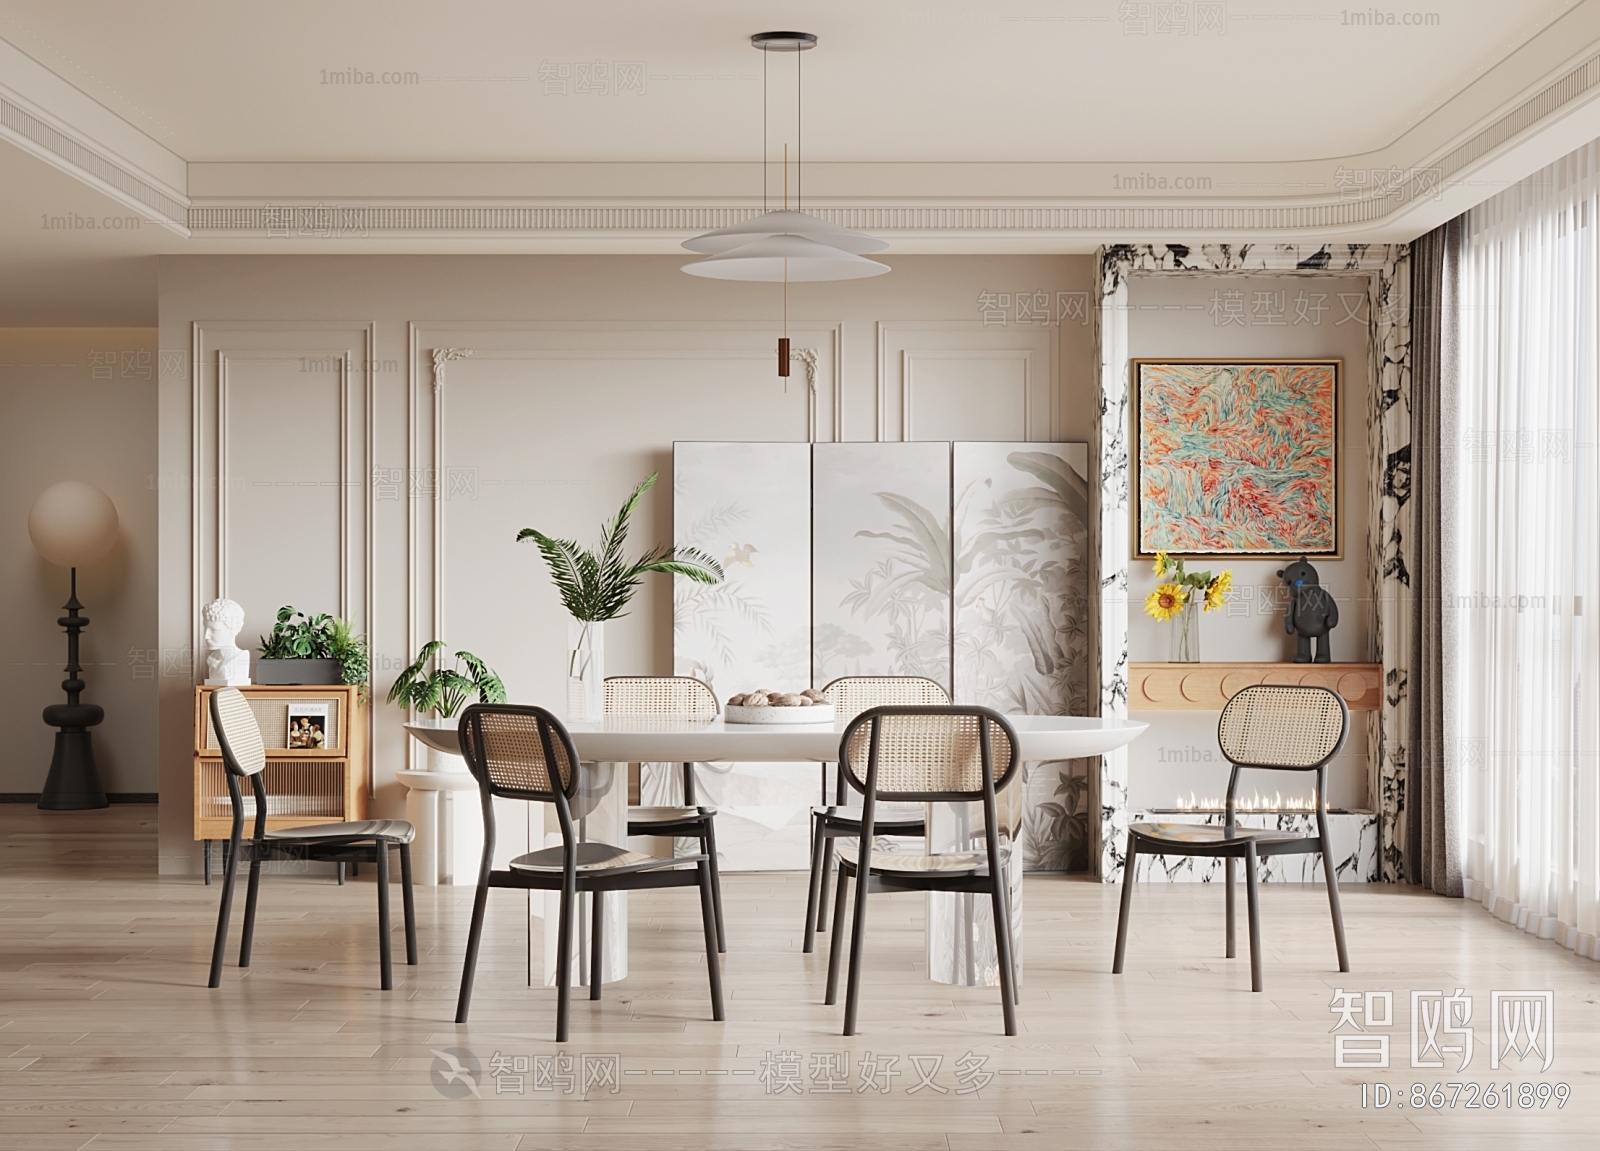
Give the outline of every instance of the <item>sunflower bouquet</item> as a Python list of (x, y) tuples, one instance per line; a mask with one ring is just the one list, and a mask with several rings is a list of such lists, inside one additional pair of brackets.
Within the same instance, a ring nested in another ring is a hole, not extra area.
[(1182, 558), (1174, 558), (1164, 551), (1157, 551), (1153, 567), (1154, 573), (1164, 580), (1145, 599), (1145, 613), (1161, 622), (1169, 622), (1190, 605), (1194, 597), (1200, 597), (1204, 611), (1209, 612), (1221, 607), (1231, 586), (1232, 572), (1228, 569), (1214, 575), (1209, 571), (1187, 572)]

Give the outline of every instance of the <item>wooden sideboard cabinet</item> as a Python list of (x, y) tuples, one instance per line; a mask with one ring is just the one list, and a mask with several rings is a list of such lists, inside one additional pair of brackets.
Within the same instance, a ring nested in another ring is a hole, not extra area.
[(1220, 711), (1231, 697), (1244, 687), (1257, 684), (1322, 686), (1340, 693), (1351, 711), (1376, 711), (1382, 706), (1384, 677), (1381, 663), (1215, 662), (1175, 663), (1130, 662), (1129, 667), (1128, 710), (1199, 710)]
[[(367, 817), (370, 776), (367, 707), (362, 703), (358, 685), (250, 685), (237, 689), (246, 697), (261, 730), (268, 757), (263, 780), (268, 797), (268, 829), (363, 819)], [(227, 840), (231, 834), (232, 811), (225, 768), (209, 711), (209, 696), (218, 688), (202, 685), (195, 688), (193, 763), (194, 809), (194, 839), (205, 844), (205, 881), (210, 883), (213, 840)], [(288, 716), (290, 703), (327, 704), (328, 718), (323, 746), (313, 749), (288, 748)], [(247, 835), (253, 830), (254, 801), (248, 784), (244, 790)]]

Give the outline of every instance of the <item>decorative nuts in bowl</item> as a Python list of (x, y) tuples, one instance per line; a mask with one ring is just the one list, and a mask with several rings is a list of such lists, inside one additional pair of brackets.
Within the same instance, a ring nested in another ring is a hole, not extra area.
[(775, 692), (765, 688), (731, 697), (724, 707), (724, 722), (738, 724), (770, 724), (831, 723), (834, 719), (833, 704), (818, 689), (809, 689), (796, 693)]

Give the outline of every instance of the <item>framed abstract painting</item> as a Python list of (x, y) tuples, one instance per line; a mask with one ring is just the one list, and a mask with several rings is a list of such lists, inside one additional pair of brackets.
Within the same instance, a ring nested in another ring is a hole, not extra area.
[(1275, 556), (1342, 557), (1342, 361), (1334, 358), (1282, 361), (1137, 359), (1132, 362), (1136, 435), (1133, 484), (1134, 539), (1137, 557), (1152, 557), (1158, 550), (1181, 556)]

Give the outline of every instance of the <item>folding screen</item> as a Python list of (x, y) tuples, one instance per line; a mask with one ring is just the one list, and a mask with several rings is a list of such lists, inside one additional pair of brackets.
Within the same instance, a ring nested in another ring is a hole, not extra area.
[[(722, 563), (726, 579), (711, 587), (679, 577), (674, 580), (674, 671), (709, 683), (720, 700), (760, 687), (796, 692), (811, 684), (811, 447), (804, 443), (678, 442), (674, 448), (674, 541), (707, 551)], [(817, 764), (702, 764), (697, 776), (702, 801), (718, 805), (718, 847), (729, 870), (805, 868), (809, 846), (809, 807), (821, 798)], [(656, 765), (641, 772), (642, 803), (681, 803), (679, 771)]]
[[(923, 675), (942, 684), (958, 702), (978, 702), (1008, 713), (1084, 714), (1087, 709), (1087, 449), (1085, 444), (920, 442), (803, 444), (677, 443), (675, 450), (675, 538), (723, 559), (728, 579), (712, 588), (676, 580), (675, 669), (710, 682), (720, 699), (758, 687), (794, 690), (849, 674)], [(700, 772), (706, 794), (722, 808), (718, 842), (730, 870), (805, 867), (808, 806), (819, 797), (816, 765), (749, 765)], [(1027, 781), (1018, 836), (1029, 869), (1068, 870), (1087, 866), (1089, 773), (1084, 763), (1034, 765)], [(674, 785), (667, 771), (648, 772), (644, 802), (671, 802)]]
[(924, 675), (951, 691), (950, 444), (943, 442), (817, 444), (813, 449), (813, 550), (812, 673), (817, 687), (844, 674)]

